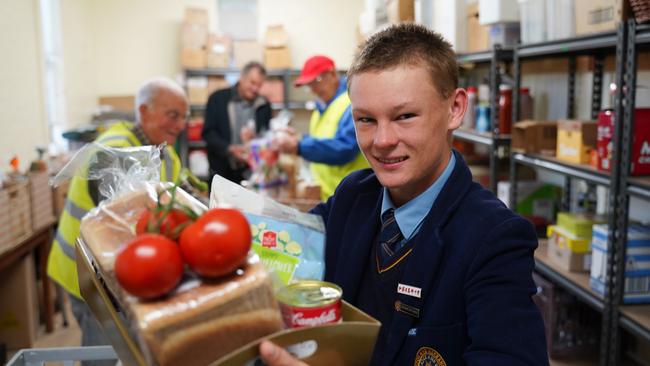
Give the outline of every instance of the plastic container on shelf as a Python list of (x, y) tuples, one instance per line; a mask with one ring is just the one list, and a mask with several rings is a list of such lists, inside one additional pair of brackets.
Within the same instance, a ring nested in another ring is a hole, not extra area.
[(519, 116), (518, 121), (533, 119), (534, 101), (533, 97), (530, 94), (530, 89), (527, 87), (520, 88), (519, 103)]
[(467, 108), (464, 116), (462, 124), (463, 128), (471, 129), (475, 128), (476, 120), (476, 109), (478, 105), (478, 88), (471, 86), (467, 88), (468, 101)]
[(499, 116), (498, 126), (500, 134), (509, 134), (511, 130), (512, 120), (512, 88), (507, 85), (501, 85), (499, 89), (500, 93), (499, 102)]
[(545, 0), (546, 6), (546, 39), (550, 41), (553, 40), (569, 38), (575, 36), (575, 7), (574, 0)]
[(491, 119), (490, 107), (482, 104), (477, 107), (476, 112), (477, 115), (476, 120), (476, 132), (489, 132), (491, 128), (491, 122), (490, 117)]
[(546, 4), (545, 0), (519, 0), (519, 5), (521, 29), (521, 44), (534, 43), (538, 43), (547, 40)]

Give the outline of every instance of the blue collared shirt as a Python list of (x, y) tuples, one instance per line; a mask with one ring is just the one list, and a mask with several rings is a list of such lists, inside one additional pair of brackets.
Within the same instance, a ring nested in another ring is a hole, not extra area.
[[(333, 138), (317, 138), (309, 136), (305, 136), (299, 143), (298, 148), (299, 154), (304, 158), (309, 161), (331, 165), (343, 165), (348, 163), (355, 159), (359, 151), (356, 139), (351, 109), (349, 105), (339, 121), (338, 128)], [(325, 103), (318, 101), (315, 108), (322, 114), (336, 98), (346, 91), (347, 87), (347, 81), (345, 77), (339, 78), (339, 86), (332, 100)]]
[[(439, 178), (425, 191), (416, 197), (400, 207), (395, 209), (395, 218), (404, 238), (398, 245), (399, 249), (418, 232), (424, 219), (431, 209), (437, 197), (454, 169), (455, 163), (455, 157), (452, 151), (451, 157), (445, 169)], [(386, 188), (384, 188), (382, 201), (381, 214), (388, 210), (395, 207)]]

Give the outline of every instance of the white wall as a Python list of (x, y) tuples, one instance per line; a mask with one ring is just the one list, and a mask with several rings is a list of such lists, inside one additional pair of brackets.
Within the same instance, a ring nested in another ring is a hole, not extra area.
[[(174, 77), (180, 73), (179, 52), (179, 31), (185, 7), (194, 6), (208, 9), (211, 31), (217, 31), (217, 0), (184, 0), (180, 1), (130, 0), (92, 1), (82, 0), (62, 0), (63, 36), (67, 106), (69, 126), (76, 126), (88, 121), (96, 105), (97, 97), (101, 95), (115, 95), (134, 94), (140, 84), (147, 78), (158, 75)], [(288, 33), (293, 66), (298, 69), (307, 57), (316, 53), (330, 54), (340, 68), (349, 67), (356, 43), (356, 24), (363, 7), (363, 0), (258, 0), (258, 39), (262, 41), (267, 24), (283, 23)]]
[(0, 47), (2, 54), (0, 61), (0, 157), (0, 169), (4, 170), (9, 167), (8, 161), (12, 155), (17, 154), (21, 159), (21, 168), (25, 169), (31, 160), (36, 157), (35, 146), (46, 146), (49, 140), (43, 98), (41, 41), (38, 11), (38, 0), (3, 0), (1, 5), (2, 13), (0, 17)]
[(364, 0), (258, 0), (259, 41), (263, 41), (263, 36), (267, 25), (279, 23), (283, 24), (289, 36), (289, 44), (294, 68), (300, 68), (307, 58), (317, 53), (328, 55), (334, 60), (338, 68), (347, 68), (351, 63), (357, 43), (356, 28), (359, 17), (364, 7)]
[[(64, 54), (68, 123), (72, 127), (88, 122), (97, 103), (97, 98), (102, 95), (133, 95), (142, 82), (153, 76), (163, 76), (174, 77), (180, 72), (179, 51), (179, 30), (186, 5), (207, 8), (211, 20), (216, 19), (216, 0), (194, 0), (172, 1), (140, 0), (135, 1), (123, 0), (98, 1), (76, 0), (62, 0), (62, 27)], [(216, 30), (213, 22), (211, 31)]]

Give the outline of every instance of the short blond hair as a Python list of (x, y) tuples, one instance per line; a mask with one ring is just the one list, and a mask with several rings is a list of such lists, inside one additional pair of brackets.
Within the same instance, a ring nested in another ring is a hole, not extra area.
[(444, 98), (449, 98), (458, 86), (459, 70), (455, 54), (450, 43), (445, 40), (441, 35), (428, 29), (421, 25), (410, 23), (404, 23), (391, 26), (373, 35), (361, 46), (348, 72), (348, 86), (355, 75), (370, 71), (378, 71), (392, 68), (402, 65), (412, 65), (425, 66), (428, 70), (433, 84)]

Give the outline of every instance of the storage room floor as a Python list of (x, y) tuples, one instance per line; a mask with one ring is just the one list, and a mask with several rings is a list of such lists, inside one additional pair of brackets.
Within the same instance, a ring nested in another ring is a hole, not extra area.
[[(54, 331), (46, 334), (44, 325), (40, 325), (38, 332), (33, 348), (48, 348), (71, 347), (77, 347), (80, 345), (81, 333), (79, 328), (70, 309), (69, 302), (65, 301), (64, 307), (67, 317), (68, 325), (64, 328), (64, 320), (62, 312), (56, 312), (54, 319)], [(7, 356), (9, 360), (13, 356), (14, 352), (9, 351)]]

